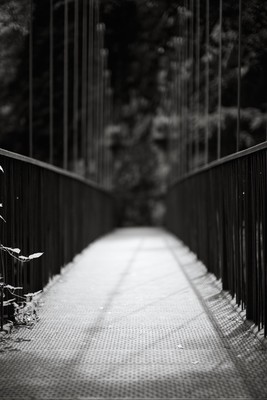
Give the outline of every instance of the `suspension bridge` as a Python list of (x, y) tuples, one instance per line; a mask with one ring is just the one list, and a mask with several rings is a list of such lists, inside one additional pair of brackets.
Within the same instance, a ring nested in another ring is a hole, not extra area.
[[(177, 7), (177, 33), (170, 42), (171, 53), (168, 62), (169, 84), (162, 87), (160, 105), (168, 120), (168, 131), (165, 139), (169, 170), (166, 194), (166, 215), (164, 227), (119, 227), (114, 174), (115, 156), (111, 131), (116, 119), (116, 102), (109, 63), (109, 49), (105, 47), (106, 26), (101, 19), (100, 3), (96, 0), (51, 1), (44, 4), (36, 0), (29, 0), (28, 5), (29, 16), (27, 29), (24, 33), (28, 79), (23, 108), (27, 134), (18, 152), (0, 148), (1, 182), (1, 276), (0, 399), (144, 399), (267, 398), (267, 363), (266, 350), (267, 314), (266, 241), (266, 124), (259, 124), (253, 145), (246, 145), (243, 116), (251, 106), (242, 102), (242, 89), (244, 85), (246, 46), (242, 17), (248, 3), (240, 0), (234, 6), (235, 25), (233, 54), (236, 105), (229, 105), (224, 88), (224, 76), (229, 65), (224, 62), (229, 4), (223, 0), (216, 1), (216, 6), (207, 1), (182, 0)], [(27, 293), (40, 292), (37, 313), (31, 314), (33, 325), (12, 325), (11, 301), (14, 296), (17, 303)], [(17, 255), (20, 248), (25, 254), (44, 253), (40, 258), (23, 264)], [(235, 123), (230, 138), (224, 134), (229, 115)], [(256, 117), (266, 120), (263, 104)], [(44, 78), (41, 89), (38, 77), (41, 73)]]

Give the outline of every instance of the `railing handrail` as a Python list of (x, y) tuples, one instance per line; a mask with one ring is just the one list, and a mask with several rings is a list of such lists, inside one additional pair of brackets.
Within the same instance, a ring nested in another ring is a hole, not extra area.
[(173, 187), (174, 186), (178, 183), (183, 181), (191, 177), (219, 166), (246, 156), (257, 152), (260, 151), (267, 149), (267, 141), (264, 142), (256, 145), (244, 150), (239, 151), (221, 158), (217, 160), (210, 162), (210, 163), (199, 168), (187, 173), (173, 181), (169, 186), (169, 188)]
[(23, 155), (0, 148), (0, 155), (2, 155), (6, 157), (18, 160), (44, 169), (49, 170), (58, 174), (63, 175), (81, 182), (85, 184), (101, 191), (107, 194), (111, 195), (111, 191), (101, 186), (97, 183), (93, 181), (83, 177), (73, 172), (65, 170), (64, 169), (36, 159)]

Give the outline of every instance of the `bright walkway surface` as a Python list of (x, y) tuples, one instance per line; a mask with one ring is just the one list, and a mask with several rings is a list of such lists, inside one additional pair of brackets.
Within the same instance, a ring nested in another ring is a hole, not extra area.
[(191, 253), (177, 240), (163, 230), (143, 228), (117, 230), (89, 246), (42, 296), (43, 305), (40, 310), (40, 320), (33, 329), (16, 329), (0, 347), (0, 399), (146, 399), (267, 398), (267, 354), (260, 342), (250, 331), (237, 312), (220, 292), (219, 287)]

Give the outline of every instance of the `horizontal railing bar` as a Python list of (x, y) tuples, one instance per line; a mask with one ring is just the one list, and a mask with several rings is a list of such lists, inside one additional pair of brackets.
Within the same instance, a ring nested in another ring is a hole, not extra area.
[(238, 159), (254, 153), (267, 149), (267, 141), (264, 142), (256, 145), (247, 149), (228, 155), (210, 163), (209, 164), (192, 171), (178, 178), (168, 186), (170, 188), (178, 183), (198, 174), (217, 167), (221, 165)]
[(111, 192), (105, 188), (101, 186), (95, 182), (88, 179), (84, 178), (73, 172), (67, 171), (61, 168), (29, 157), (0, 148), (0, 155), (2, 155), (9, 158), (18, 160), (32, 165), (35, 166), (49, 170), (58, 174), (63, 175), (81, 182), (85, 184), (101, 191), (108, 194), (111, 194)]

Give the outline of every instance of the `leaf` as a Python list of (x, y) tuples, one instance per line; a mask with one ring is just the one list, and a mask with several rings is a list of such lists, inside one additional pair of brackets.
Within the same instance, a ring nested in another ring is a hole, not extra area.
[(4, 170), (2, 166), (0, 164), (0, 170), (3, 174), (4, 172)]
[(180, 349), (183, 349), (183, 347), (180, 343), (177, 347)]
[(4, 216), (0, 215), (0, 219), (2, 219), (6, 224), (6, 220), (2, 217)]
[(3, 206), (3, 203), (0, 203), (0, 208), (4, 207)]
[(29, 260), (41, 257), (43, 254), (43, 252), (38, 252), (40, 253), (36, 253), (29, 255), (28, 259), (31, 259)]
[(1, 249), (2, 247), (5, 251), (6, 250), (13, 252), (17, 254), (18, 254), (22, 251), (18, 248), (12, 248), (1, 245)]

